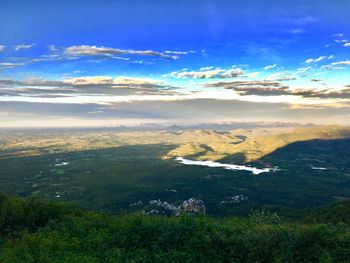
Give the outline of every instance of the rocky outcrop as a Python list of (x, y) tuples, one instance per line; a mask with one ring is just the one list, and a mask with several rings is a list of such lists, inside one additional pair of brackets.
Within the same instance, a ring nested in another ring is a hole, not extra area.
[(234, 195), (236, 196), (231, 196), (226, 198), (226, 200), (221, 201), (220, 204), (238, 204), (244, 201), (247, 201), (248, 199), (248, 197), (243, 195)]
[(161, 214), (164, 215), (173, 215), (178, 216), (182, 214), (187, 214), (192, 216), (199, 215), (204, 215), (206, 211), (205, 203), (201, 200), (199, 200), (194, 198), (190, 198), (190, 199), (184, 201), (181, 205), (177, 206), (174, 205), (165, 201), (161, 201), (160, 199), (156, 200), (150, 200), (148, 203), (148, 207), (144, 210), (143, 211), (144, 214), (149, 215)]
[(185, 200), (182, 205), (179, 206), (179, 212), (181, 213), (185, 213), (191, 215), (204, 215), (206, 211), (206, 208), (204, 202), (201, 200), (200, 200), (193, 198), (188, 199), (190, 200)]

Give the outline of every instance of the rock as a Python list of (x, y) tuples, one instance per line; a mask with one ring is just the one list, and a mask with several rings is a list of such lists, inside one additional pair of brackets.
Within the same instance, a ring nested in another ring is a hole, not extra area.
[(188, 214), (192, 216), (197, 215), (204, 215), (206, 211), (206, 208), (203, 201), (202, 200), (198, 200), (194, 198), (190, 198), (189, 200), (185, 200), (181, 205), (177, 207), (174, 205), (165, 201), (161, 201), (160, 199), (156, 200), (151, 200), (148, 202), (150, 207), (146, 207), (146, 209), (143, 213), (147, 215), (155, 214), (172, 215), (178, 216), (181, 214)]
[[(178, 214), (178, 208), (174, 205), (165, 201), (161, 201), (160, 199), (156, 200), (151, 200), (149, 201), (149, 205), (153, 206), (158, 207), (158, 212), (162, 214), (170, 215), (174, 215)], [(153, 212), (152, 214), (154, 214)]]
[(224, 200), (219, 203), (221, 204), (238, 204), (244, 201), (247, 201), (248, 199), (249, 198), (243, 195), (234, 195), (236, 196), (231, 196), (226, 199), (228, 200)]
[(185, 200), (182, 205), (179, 206), (179, 211), (190, 215), (204, 215), (206, 211), (206, 208), (204, 202), (201, 200), (196, 199), (194, 198), (190, 198), (189, 200)]
[(132, 203), (128, 206), (142, 206), (143, 204), (144, 203), (140, 200), (137, 201), (139, 202)]

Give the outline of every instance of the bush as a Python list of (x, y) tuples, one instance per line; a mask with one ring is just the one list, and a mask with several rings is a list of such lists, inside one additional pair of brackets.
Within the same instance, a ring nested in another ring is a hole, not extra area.
[(190, 217), (186, 216), (176, 217), (145, 216), (140, 214), (130, 214), (115, 216), (99, 213), (79, 211), (70, 206), (34, 199), (9, 198), (1, 196), (0, 211), (2, 240), (0, 244), (0, 263), (25, 262), (41, 263), (54, 262), (189, 262), (347, 262), (350, 257), (350, 229), (348, 224), (332, 224), (285, 222), (275, 214), (265, 211), (255, 212), (247, 219), (232, 218), (220, 219), (213, 219), (206, 217)]

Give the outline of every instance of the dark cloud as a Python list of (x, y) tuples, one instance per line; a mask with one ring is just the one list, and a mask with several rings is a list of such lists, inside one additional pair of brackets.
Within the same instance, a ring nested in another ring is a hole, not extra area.
[(238, 87), (234, 89), (240, 94), (243, 95), (249, 95), (268, 96), (287, 95), (289, 95), (290, 94), (288, 89), (290, 88), (286, 87), (273, 88), (267, 87), (258, 88), (244, 87)]
[(220, 87), (228, 89), (234, 89), (238, 87), (240, 88), (243, 87), (252, 87), (256, 88), (263, 87), (273, 87), (277, 88), (282, 86), (283, 85), (279, 82), (275, 81), (261, 81), (257, 80), (249, 81), (245, 81), (237, 80), (237, 81), (215, 82), (206, 84), (206, 87)]
[(155, 95), (159, 94), (164, 95), (177, 94), (174, 87), (168, 85), (151, 79), (133, 78), (115, 78), (101, 76), (97, 77), (67, 78), (61, 81), (58, 81), (35, 78), (20, 80), (4, 79), (0, 79), (0, 95), (17, 96), (53, 97), (62, 97), (77, 94), (87, 94), (110, 95), (134, 95), (132, 94)]
[(335, 91), (333, 90), (331, 91), (326, 89), (324, 90), (319, 91), (315, 90), (308, 90), (310, 91), (305, 90), (303, 91), (301, 90), (293, 92), (292, 95), (303, 96), (301, 97), (310, 98), (325, 98), (344, 99), (349, 99), (350, 97), (350, 88), (348, 88), (344, 89)]
[[(217, 82), (206, 84), (206, 87), (215, 87), (220, 88), (231, 89), (237, 91), (241, 95), (275, 96), (282, 95), (288, 95), (299, 96), (305, 98), (313, 98), (346, 99), (350, 99), (350, 87), (348, 86), (344, 89), (339, 90), (325, 89), (321, 90), (311, 89), (292, 89), (288, 87), (277, 81), (231, 81), (229, 82)], [(322, 81), (317, 79), (315, 81)]]
[[(291, 81), (296, 80), (298, 79), (294, 76), (289, 74), (287, 75), (282, 75), (278, 77), (275, 77), (274, 80), (277, 81)], [(305, 74), (301, 76), (306, 76), (306, 74)]]
[(59, 81), (47, 80), (39, 78), (31, 78), (22, 80), (4, 79), (0, 79), (0, 87), (17, 86), (28, 86), (41, 87), (46, 86), (46, 87), (50, 86), (59, 87), (66, 86), (68, 85), (61, 81)]

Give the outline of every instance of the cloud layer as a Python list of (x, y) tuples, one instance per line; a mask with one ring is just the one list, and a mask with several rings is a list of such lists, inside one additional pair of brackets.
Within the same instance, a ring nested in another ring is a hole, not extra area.
[(279, 96), (283, 95), (296, 96), (304, 98), (308, 98), (339, 99), (350, 99), (350, 89), (347, 85), (341, 89), (328, 89), (296, 88), (291, 88), (277, 81), (272, 81), (265, 80), (261, 81), (238, 81), (216, 82), (206, 84), (206, 87), (213, 88), (221, 88), (234, 90), (243, 96), (249, 95), (264, 96)]
[(62, 80), (50, 80), (38, 78), (31, 78), (22, 80), (0, 79), (0, 95), (30, 97), (54, 98), (55, 97), (65, 97), (74, 96), (78, 94), (93, 95), (99, 96), (104, 95), (133, 95), (131, 94), (147, 95), (154, 94), (152, 95), (173, 94), (175, 88), (156, 80), (144, 78), (119, 77), (115, 78), (107, 76), (87, 76), (85, 77), (68, 77)]

